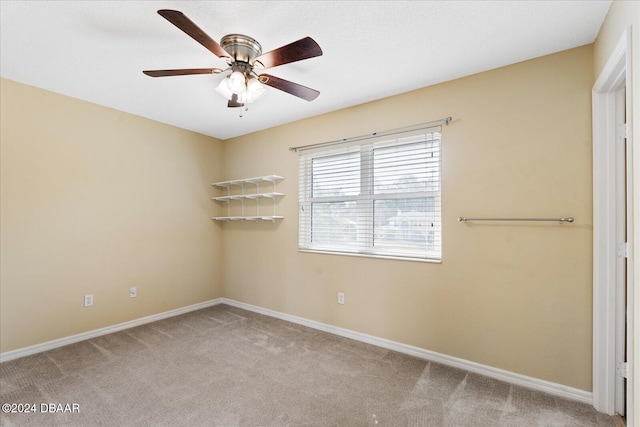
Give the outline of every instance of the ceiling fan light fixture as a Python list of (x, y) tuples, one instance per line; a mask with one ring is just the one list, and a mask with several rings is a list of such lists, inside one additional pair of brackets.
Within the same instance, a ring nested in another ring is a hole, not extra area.
[(246, 79), (243, 73), (239, 71), (234, 71), (228, 78), (228, 86), (231, 91), (236, 94), (240, 94), (245, 91), (245, 87)]
[(228, 100), (232, 100), (231, 99), (234, 93), (233, 92), (230, 88), (229, 85), (229, 79), (227, 78), (223, 78), (217, 87), (216, 90), (219, 93)]
[(249, 103), (257, 100), (263, 97), (266, 92), (266, 90), (262, 84), (255, 78), (251, 78), (247, 84), (247, 100)]

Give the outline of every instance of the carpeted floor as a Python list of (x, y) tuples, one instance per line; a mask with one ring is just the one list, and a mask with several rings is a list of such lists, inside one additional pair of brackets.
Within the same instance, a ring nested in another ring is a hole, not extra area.
[[(0, 364), (0, 403), (36, 404), (36, 413), (0, 414), (0, 425), (5, 426), (394, 426), (507, 426), (511, 427), (540, 426), (614, 426), (611, 418), (597, 412), (590, 406), (522, 388), (470, 373), (225, 305), (205, 309), (8, 362)], [(72, 412), (52, 413), (51, 409), (67, 409)], [(48, 412), (42, 413), (42, 402)]]

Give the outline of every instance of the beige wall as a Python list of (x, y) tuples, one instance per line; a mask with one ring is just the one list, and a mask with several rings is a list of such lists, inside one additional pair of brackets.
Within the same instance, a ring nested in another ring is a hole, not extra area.
[[(640, 39), (640, 32), (637, 30), (640, 25), (640, 2), (636, 1), (622, 0), (613, 1), (603, 24), (594, 45), (594, 70), (596, 79), (602, 71), (613, 50), (616, 46), (623, 32), (627, 29), (633, 28), (632, 32), (634, 53), (640, 51), (640, 46), (638, 46)], [(640, 59), (636, 55), (632, 55), (637, 63)]]
[(640, 262), (637, 257), (640, 252), (640, 177), (640, 1), (613, 1), (594, 46), (595, 70), (595, 80), (599, 77), (618, 42), (626, 29), (631, 35), (631, 48), (630, 55), (632, 60), (631, 69), (632, 107), (627, 116), (627, 122), (632, 134), (633, 178), (633, 231), (633, 252), (635, 256), (635, 262), (633, 266), (633, 280), (634, 286), (632, 306), (632, 321), (628, 323), (629, 333), (633, 335), (633, 343), (630, 347), (630, 357), (632, 361), (633, 389), (629, 400), (628, 411), (635, 411), (632, 415), (636, 421), (640, 418), (637, 414), (640, 409), (640, 352), (638, 348), (640, 341), (640, 292), (638, 288), (640, 281)]
[[(222, 178), (222, 143), (211, 138), (85, 102), (2, 79), (1, 84), (1, 128), (0, 331), (1, 353), (208, 300), (221, 296), (221, 230), (209, 219), (212, 213), (211, 182)], [(92, 308), (83, 308), (83, 295), (92, 293), (96, 302)], [(130, 300), (127, 290), (137, 285), (139, 297)]]
[[(275, 173), (285, 177), (278, 188), (285, 193), (277, 208), (286, 218), (274, 226), (270, 222), (217, 224), (223, 231), (224, 267), (224, 295), (229, 298), (577, 388), (591, 391), (592, 276), (591, 91), (593, 83), (593, 45), (589, 45), (249, 135), (225, 142), (225, 180)], [(420, 123), (449, 116), (455, 119), (443, 132), (443, 259), (442, 264), (362, 258), (297, 252), (297, 155), (287, 148)], [(554, 217), (574, 215), (575, 224), (463, 224), (456, 221), (457, 216)], [(337, 291), (345, 292), (346, 305), (337, 305)]]

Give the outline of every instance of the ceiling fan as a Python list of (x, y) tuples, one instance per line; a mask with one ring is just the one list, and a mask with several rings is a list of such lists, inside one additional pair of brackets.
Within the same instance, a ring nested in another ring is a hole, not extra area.
[(323, 55), (319, 45), (311, 37), (306, 37), (294, 42), (263, 54), (261, 45), (254, 39), (248, 36), (240, 34), (230, 34), (223, 37), (219, 44), (209, 36), (181, 12), (173, 10), (163, 9), (157, 12), (167, 20), (217, 56), (227, 62), (228, 69), (214, 68), (177, 69), (161, 70), (147, 70), (142, 73), (152, 77), (160, 77), (199, 74), (217, 74), (231, 71), (231, 73), (221, 81), (216, 90), (228, 100), (228, 107), (242, 107), (260, 98), (265, 92), (264, 84), (308, 101), (314, 100), (321, 92), (299, 84), (267, 74), (258, 74), (256, 71)]

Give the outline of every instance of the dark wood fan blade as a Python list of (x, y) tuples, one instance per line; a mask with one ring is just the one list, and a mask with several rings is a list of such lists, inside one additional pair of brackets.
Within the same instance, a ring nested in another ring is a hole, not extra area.
[(182, 13), (174, 10), (163, 9), (158, 11), (159, 14), (199, 43), (220, 58), (229, 57), (229, 54), (214, 40), (210, 37), (194, 23)]
[(319, 91), (309, 88), (299, 84), (266, 74), (259, 75), (259, 81), (264, 84), (306, 100), (311, 101), (317, 98), (320, 93)]
[(201, 68), (197, 69), (184, 69), (162, 70), (147, 70), (142, 72), (149, 76), (153, 77), (176, 76), (183, 75), (206, 74), (210, 74), (219, 69), (213, 68)]
[(280, 65), (323, 55), (322, 48), (310, 37), (306, 37), (304, 38), (261, 55), (254, 60), (254, 65), (263, 68), (271, 68)]
[(238, 100), (238, 98), (237, 94), (233, 94), (231, 100), (228, 101), (228, 106), (229, 108), (242, 107), (242, 105)]

